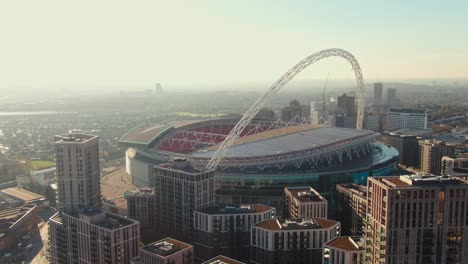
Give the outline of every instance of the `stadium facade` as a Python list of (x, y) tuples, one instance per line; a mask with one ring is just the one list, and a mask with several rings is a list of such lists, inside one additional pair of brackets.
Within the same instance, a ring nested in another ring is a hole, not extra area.
[[(225, 157), (218, 166), (215, 174), (217, 202), (234, 203), (263, 203), (274, 205), (280, 200), (285, 186), (311, 186), (323, 194), (334, 190), (335, 184), (352, 182), (365, 184), (368, 176), (382, 176), (391, 175), (397, 168), (399, 153), (394, 147), (376, 141), (378, 134), (372, 131), (341, 128), (254, 119), (230, 149)], [(121, 144), (130, 147), (126, 153), (126, 168), (136, 186), (145, 187), (149, 184), (153, 166), (178, 158), (186, 158), (195, 166), (204, 167), (222, 142), (239, 120), (235, 119), (213, 119), (209, 120), (176, 122), (138, 126), (127, 133), (120, 140)]]

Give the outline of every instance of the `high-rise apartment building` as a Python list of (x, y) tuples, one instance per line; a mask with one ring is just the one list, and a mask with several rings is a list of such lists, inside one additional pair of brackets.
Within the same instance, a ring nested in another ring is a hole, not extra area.
[(304, 186), (302, 187), (285, 187), (284, 194), (285, 192), (285, 203), (287, 215), (288, 218), (328, 218), (328, 203), (326, 199), (322, 197), (319, 193), (309, 186)]
[(337, 201), (339, 204), (339, 209), (336, 213), (336, 220), (341, 221), (341, 231), (343, 235), (361, 236), (364, 232), (364, 225), (363, 221), (366, 217), (367, 195), (367, 190), (366, 186), (364, 186), (352, 183), (346, 184), (336, 184), (337, 197)]
[(256, 263), (320, 263), (322, 260), (322, 246), (328, 241), (340, 235), (340, 223), (336, 221), (319, 218), (314, 219), (275, 219), (265, 220), (252, 226), (251, 246), (252, 244), (252, 260)]
[(154, 239), (157, 235), (155, 225), (157, 218), (157, 212), (159, 212), (158, 208), (157, 197), (153, 189), (151, 188), (142, 188), (134, 190), (128, 192), (124, 195), (127, 201), (128, 214), (127, 216), (132, 219), (139, 221), (140, 225), (141, 234), (143, 242), (152, 241), (156, 241)]
[(193, 218), (195, 210), (210, 206), (214, 204), (214, 171), (199, 170), (193, 167), (185, 160), (180, 159), (168, 164), (163, 164), (154, 167), (153, 172), (152, 179), (150, 179), (150, 184), (155, 190), (158, 196), (158, 206), (157, 221), (160, 234), (185, 241), (192, 241), (193, 237)]
[(440, 141), (429, 140), (419, 141), (420, 147), (420, 166), (421, 170), (425, 173), (429, 173), (437, 175), (441, 175), (442, 161), (443, 156), (449, 156), (455, 154), (456, 146), (454, 145), (449, 145), (445, 143)]
[(380, 82), (376, 82), (378, 83), (374, 83), (374, 105), (382, 105), (383, 103), (383, 84)]
[(468, 263), (468, 182), (459, 179), (436, 176), (428, 176), (415, 175), (411, 176), (377, 177), (368, 179), (367, 213), (364, 251), (364, 263), (385, 263), (389, 264), (402, 263), (423, 264), (436, 263), (444, 264), (461, 263)]
[(140, 239), (139, 225), (137, 221), (97, 209), (85, 209), (79, 214), (74, 216), (64, 213), (59, 212), (50, 218), (49, 223), (49, 231), (50, 263), (57, 264), (78, 263), (119, 264), (125, 264), (138, 255)]
[(427, 114), (425, 110), (407, 109), (395, 109), (391, 108), (389, 112), (386, 113), (386, 123), (384, 127), (385, 130), (391, 131), (403, 128), (427, 129)]
[(189, 244), (170, 238), (166, 238), (161, 240), (151, 243), (141, 248), (140, 252), (140, 256), (134, 258), (129, 262), (132, 264), (194, 264), (193, 253), (193, 247)]
[(337, 109), (344, 111), (345, 116), (354, 116), (356, 115), (355, 106), (355, 97), (351, 96), (347, 96), (347, 94), (346, 93), (341, 96), (338, 96), (337, 103)]
[(101, 264), (129, 263), (130, 259), (138, 255), (138, 251), (140, 240), (139, 222), (104, 211), (99, 208), (101, 204), (100, 189), (98, 137), (94, 136), (81, 134), (55, 136), (58, 195), (58, 212), (50, 218), (49, 223), (50, 262), (54, 264), (77, 263), (97, 263)]
[(360, 246), (361, 241), (361, 237), (337, 237), (324, 244), (323, 249), (323, 259), (322, 264), (356, 264), (361, 263), (362, 250)]
[(59, 209), (69, 213), (77, 213), (86, 208), (91, 207), (95, 207), (99, 208), (101, 205), (100, 180), (99, 157), (98, 136), (79, 134), (68, 134), (66, 135), (59, 135), (55, 137), (56, 161), (57, 185), (57, 196)]
[(461, 174), (456, 170), (459, 169), (464, 170), (468, 169), (468, 155), (464, 154), (466, 155), (454, 156), (445, 156), (442, 158), (441, 171), (441, 175), (448, 176), (453, 176)]
[(275, 218), (275, 209), (269, 206), (258, 204), (246, 204), (244, 205), (215, 205), (196, 210), (194, 214), (194, 246), (197, 260), (205, 261), (219, 254), (236, 259), (246, 261), (250, 260), (250, 255), (245, 253), (250, 251), (250, 247), (251, 227), (255, 224), (264, 220)]
[(399, 163), (406, 166), (416, 167), (420, 167), (420, 162), (421, 160), (419, 143), (420, 139), (431, 138), (431, 131), (429, 130), (414, 129), (410, 128), (406, 128), (404, 129), (400, 129), (390, 132), (382, 132), (378, 139), (378, 140), (391, 146), (397, 149), (399, 153)]

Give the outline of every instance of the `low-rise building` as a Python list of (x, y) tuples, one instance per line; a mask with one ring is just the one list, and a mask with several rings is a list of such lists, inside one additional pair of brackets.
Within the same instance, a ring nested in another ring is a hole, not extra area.
[(328, 241), (340, 235), (340, 223), (336, 221), (322, 218), (316, 218), (314, 219), (275, 219), (265, 220), (257, 224), (252, 227), (251, 243), (252, 247), (252, 260), (258, 263), (320, 263), (322, 260), (322, 246)]
[(245, 205), (216, 205), (194, 211), (194, 243), (196, 258), (198, 260), (205, 261), (219, 254), (245, 261), (249, 260), (250, 256), (245, 253), (250, 251), (250, 245), (251, 227), (255, 224), (264, 220), (275, 218), (275, 209), (269, 206), (258, 204), (247, 204)]
[(0, 190), (1, 194), (18, 201), (24, 204), (42, 205), (46, 202), (46, 198), (42, 195), (33, 192), (20, 188), (7, 188), (7, 189)]
[(354, 264), (361, 263), (361, 256), (363, 252), (359, 244), (361, 243), (359, 237), (337, 237), (324, 244), (323, 251), (323, 259), (322, 264)]
[(193, 256), (193, 247), (189, 244), (170, 238), (166, 238), (147, 245), (141, 248), (139, 257), (136, 257), (131, 260), (130, 263), (135, 264), (190, 264), (194, 263)]
[(323, 198), (320, 194), (311, 187), (307, 186), (301, 187), (286, 187), (284, 191), (285, 193), (285, 204), (287, 208), (286, 213), (289, 218), (328, 218), (328, 204), (327, 200)]
[(4, 209), (0, 210), (0, 251), (15, 247), (20, 239), (35, 227), (37, 226), (39, 220), (36, 213), (36, 206), (32, 205), (19, 206), (21, 207)]

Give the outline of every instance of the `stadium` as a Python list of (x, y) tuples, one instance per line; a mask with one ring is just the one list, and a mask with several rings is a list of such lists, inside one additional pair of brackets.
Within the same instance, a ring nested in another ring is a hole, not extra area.
[[(313, 125), (302, 123), (253, 119), (230, 148), (216, 168), (217, 201), (236, 203), (241, 202), (259, 202), (275, 205), (281, 196), (285, 186), (294, 186), (309, 185), (324, 193), (332, 191), (336, 183), (347, 183), (352, 182), (365, 183), (368, 176), (391, 175), (396, 168), (398, 160), (398, 151), (392, 147), (376, 141), (377, 133), (371, 131)], [(130, 148), (126, 151), (126, 170), (132, 177), (133, 184), (140, 187), (148, 186), (152, 166), (178, 158), (185, 158), (198, 167), (205, 167), (219, 147), (240, 119), (225, 119), (173, 122), (144, 125), (135, 128), (126, 133), (120, 140), (121, 144)]]
[[(311, 186), (325, 196), (332, 193), (337, 183), (365, 183), (368, 176), (379, 176), (390, 175), (396, 170), (399, 152), (390, 146), (376, 141), (378, 134), (371, 131), (363, 130), (363, 125), (365, 106), (365, 87), (360, 64), (351, 53), (342, 49), (332, 48), (313, 53), (297, 63), (272, 84), (267, 90), (243, 115), (240, 119), (219, 119), (144, 125), (131, 130), (121, 138), (121, 144), (131, 147), (126, 153), (126, 168), (135, 186), (148, 186), (153, 166), (177, 158), (185, 158), (195, 166), (215, 170), (216, 196), (218, 202), (236, 203), (260, 203), (280, 207), (282, 194), (285, 186)], [(318, 125), (311, 125), (306, 122), (290, 122), (262, 120), (255, 119), (262, 106), (292, 79), (308, 66), (328, 57), (340, 57), (346, 60), (351, 66), (356, 78), (356, 91), (358, 104), (356, 130)]]

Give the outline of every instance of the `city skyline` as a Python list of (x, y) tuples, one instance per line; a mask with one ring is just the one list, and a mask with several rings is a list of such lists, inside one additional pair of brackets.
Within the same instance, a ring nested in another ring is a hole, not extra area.
[[(1, 22), (4, 39), (0, 69), (4, 74), (0, 86), (6, 88), (81, 86), (102, 87), (120, 85), (134, 85), (158, 82), (184, 85), (195, 84), (201, 85), (246, 82), (271, 83), (299, 60), (322, 49), (334, 47), (346, 49), (353, 53), (362, 65), (365, 79), (372, 80), (403, 79), (467, 79), (468, 38), (463, 35), (463, 25), (468, 23), (468, 19), (463, 13), (467, 4), (460, 2), (440, 3), (435, 1), (425, 2), (418, 1), (405, 4), (364, 2), (357, 4), (349, 2), (336, 5), (316, 2), (298, 1), (293, 4), (243, 1), (230, 2), (220, 1), (205, 1), (194, 3), (141, 2), (137, 4), (105, 1), (97, 3), (86, 2), (72, 5), (56, 1), (42, 1), (38, 3), (30, 1), (28, 10), (18, 3), (2, 3)], [(348, 65), (336, 59), (331, 59), (322, 62), (303, 73), (298, 79), (322, 79), (330, 72), (331, 78), (344, 79), (353, 77)]]

